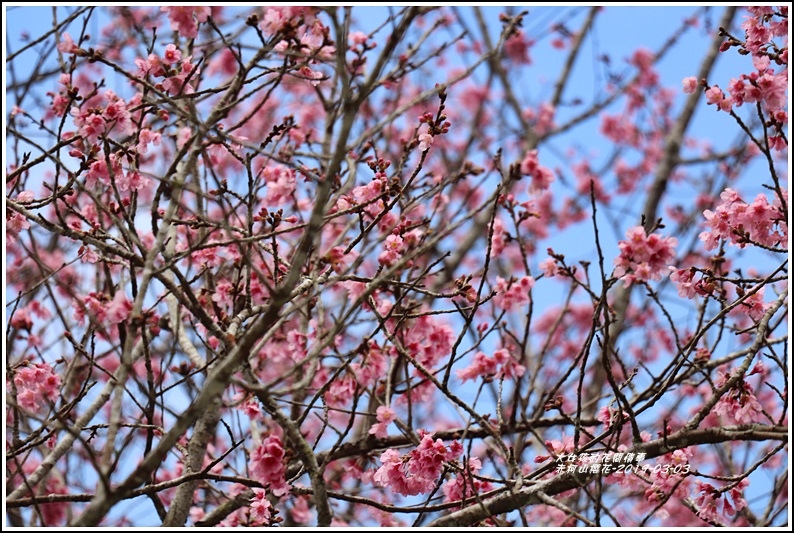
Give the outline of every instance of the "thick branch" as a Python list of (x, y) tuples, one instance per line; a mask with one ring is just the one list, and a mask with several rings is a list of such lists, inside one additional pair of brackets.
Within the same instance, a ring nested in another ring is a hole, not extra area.
[[(529, 505), (544, 504), (544, 499), (540, 495), (550, 496), (581, 487), (598, 479), (598, 474), (566, 474), (557, 475), (550, 479), (521, 489), (513, 493), (505, 493), (437, 519), (428, 525), (435, 527), (462, 527), (475, 525), (489, 517), (513, 511)], [(693, 431), (682, 430), (670, 436), (638, 445), (627, 452), (644, 453), (648, 460), (668, 453), (694, 445), (714, 444), (732, 441), (765, 441), (769, 440), (788, 441), (788, 430), (784, 426), (749, 425), (712, 428)]]

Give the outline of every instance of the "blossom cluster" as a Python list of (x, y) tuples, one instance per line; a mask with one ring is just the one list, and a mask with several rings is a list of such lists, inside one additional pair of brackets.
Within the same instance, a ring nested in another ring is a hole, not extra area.
[(481, 470), (482, 464), (480, 460), (476, 458), (471, 458), (466, 461), (467, 468), (462, 472), (458, 472), (453, 479), (444, 484), (442, 490), (445, 496), (445, 502), (463, 501), (474, 497), (475, 495), (492, 490), (494, 486), (489, 481), (485, 481), (472, 477)]
[(538, 158), (537, 150), (532, 150), (527, 153), (520, 166), (520, 170), (522, 174), (527, 175), (531, 177), (530, 193), (546, 190), (554, 180), (554, 174), (550, 169), (540, 164)]
[(707, 250), (715, 250), (721, 238), (743, 249), (748, 243), (755, 243), (770, 247), (787, 247), (788, 234), (787, 219), (778, 197), (770, 204), (764, 193), (759, 193), (751, 204), (746, 204), (735, 190), (728, 188), (719, 195), (723, 202), (713, 211), (709, 210), (704, 211), (707, 230), (701, 233), (699, 237)]
[(117, 95), (111, 90), (106, 90), (103, 95), (105, 106), (92, 106), (72, 107), (70, 113), (73, 117), (73, 122), (78, 128), (78, 132), (88, 143), (96, 143), (100, 137), (111, 132), (121, 135), (128, 135), (132, 133), (134, 127), (131, 115), (124, 100)]
[(409, 453), (401, 456), (396, 449), (387, 449), (380, 457), (382, 465), (374, 474), (373, 479), (380, 487), (389, 487), (395, 492), (402, 495), (411, 495), (424, 494), (433, 490), (443, 469), (445, 462), (456, 460), (463, 452), (463, 446), (457, 441), (453, 441), (448, 448), (440, 439), (433, 440), (430, 434), (424, 434), (419, 445)]
[[(336, 49), (331, 40), (327, 38), (328, 30), (321, 20), (315, 16), (316, 9), (312, 7), (291, 6), (279, 7), (266, 7), (262, 21), (258, 24), (265, 34), (269, 36), (282, 35), (286, 36), (292, 33), (300, 38), (281, 39), (275, 46), (273, 50), (285, 53), (289, 50), (314, 58), (328, 60), (334, 57)], [(300, 77), (310, 85), (316, 87), (326, 76), (321, 72), (312, 70), (306, 63), (299, 68)], [(317, 59), (312, 59), (310, 63), (316, 63)]]
[(693, 268), (683, 269), (678, 269), (670, 265), (669, 269), (671, 273), (669, 278), (676, 284), (677, 292), (682, 298), (686, 297), (691, 299), (698, 295), (704, 296), (710, 294), (714, 287), (713, 283), (710, 283), (702, 278), (696, 279), (697, 270)]
[(134, 61), (137, 67), (135, 76), (141, 79), (145, 79), (149, 76), (155, 78), (164, 78), (154, 86), (159, 90), (163, 90), (170, 95), (191, 94), (195, 92), (195, 87), (189, 82), (197, 80), (199, 72), (196, 65), (192, 63), (192, 56), (182, 57), (181, 51), (173, 44), (168, 44), (162, 58), (151, 52), (147, 58), (139, 58)]
[[(35, 493), (39, 498), (43, 495), (53, 496), (62, 495), (68, 495), (70, 492), (62, 473), (56, 469), (37, 484), (31, 486), (29, 480), (31, 474), (41, 467), (41, 462), (34, 457), (30, 456), (20, 465), (20, 461), (8, 461), (7, 470), (7, 481), (10, 486), (26, 486), (30, 491), (31, 496)], [(42, 499), (37, 505), (37, 513), (40, 514), (43, 526), (54, 527), (63, 524), (70, 509), (69, 501), (60, 501), (48, 502)], [(21, 466), (21, 472), (17, 469)]]
[(457, 371), (457, 377), (464, 382), (470, 379), (475, 379), (479, 377), (490, 378), (496, 377), (509, 379), (516, 377), (520, 378), (526, 371), (525, 367), (517, 362), (507, 349), (500, 349), (495, 351), (492, 357), (487, 356), (484, 352), (478, 351), (475, 355), (471, 364), (465, 368)]
[(72, 305), (74, 309), (74, 317), (79, 323), (83, 324), (87, 315), (101, 324), (110, 325), (118, 324), (127, 319), (132, 309), (132, 302), (128, 299), (123, 291), (117, 291), (112, 299), (104, 293), (99, 293), (91, 292), (84, 298), (77, 297), (73, 300)]
[[(746, 380), (742, 378), (735, 383), (720, 399), (714, 407), (714, 413), (718, 415), (722, 415), (732, 422), (739, 424), (759, 422), (764, 420), (763, 414), (763, 410), (754, 392), (753, 388)], [(719, 372), (716, 387), (722, 387), (729, 379), (732, 375)]]
[(723, 524), (723, 516), (727, 514), (732, 516), (743, 509), (747, 507), (747, 503), (743, 496), (743, 491), (749, 484), (749, 480), (745, 478), (740, 481), (732, 488), (727, 491), (723, 491), (706, 482), (696, 481), (696, 489), (699, 494), (695, 499), (695, 503), (698, 508), (698, 515), (705, 519), (717, 524)]
[(389, 406), (379, 406), (376, 411), (376, 417), (378, 421), (377, 423), (373, 424), (369, 431), (369, 434), (373, 434), (378, 438), (383, 438), (387, 437), (387, 426), (396, 419), (396, 414)]
[(627, 286), (637, 281), (660, 280), (669, 265), (675, 258), (675, 247), (677, 243), (677, 239), (673, 237), (662, 237), (656, 234), (647, 235), (644, 228), (639, 226), (628, 229), (626, 235), (627, 239), (619, 242), (620, 255), (614, 261), (615, 266), (614, 275), (618, 278), (623, 279)]
[[(787, 6), (781, 6), (778, 10), (768, 6), (748, 8), (749, 13), (742, 25), (746, 38), (743, 42), (731, 37), (722, 44), (721, 51), (726, 51), (735, 46), (740, 47), (741, 53), (751, 55), (754, 71), (731, 79), (728, 85), (727, 94), (717, 84), (706, 87), (705, 94), (707, 103), (715, 106), (721, 111), (732, 112), (734, 106), (739, 107), (746, 103), (758, 103), (769, 116), (772, 124), (783, 125), (787, 123), (788, 115), (786, 110), (788, 79), (788, 46), (779, 50), (774, 43), (774, 38), (787, 37), (788, 31), (787, 22), (788, 10)], [(769, 144), (773, 149), (782, 150), (788, 145), (783, 134), (769, 135)], [(699, 84), (695, 77), (689, 76), (682, 81), (684, 93), (693, 93)], [(773, 62), (782, 66), (777, 73), (773, 67)]]
[(270, 435), (252, 452), (249, 465), (252, 478), (269, 485), (270, 491), (276, 496), (280, 496), (287, 493), (290, 486), (286, 483), (284, 462), (285, 454), (284, 446), (280, 438), (275, 435)]
[(44, 401), (55, 402), (60, 395), (61, 380), (48, 363), (30, 363), (15, 370), (14, 381), (17, 391), (16, 401), (23, 408), (34, 412), (39, 411), (44, 405)]
[[(631, 78), (610, 66), (603, 96), (627, 109), (601, 115), (600, 133), (614, 149), (606, 161), (583, 145), (559, 143), (560, 168), (542, 166), (538, 150), (601, 109), (559, 83), (550, 102), (509, 98), (513, 89), (496, 75), (471, 78), (457, 60), (445, 67), (447, 45), (424, 51), (453, 19), (426, 10), (396, 10), (382, 27), (363, 25), (347, 11), (308, 7), (264, 7), (223, 20), (219, 7), (158, 7), (120, 11), (101, 41), (65, 22), (48, 36), (59, 53), (50, 73), (52, 102), (39, 125), (34, 112), (13, 106), (14, 136), (33, 123), (56, 144), (41, 148), (45, 165), (33, 171), (37, 152), (9, 159), (7, 229), (12, 299), (9, 342), (29, 344), (8, 357), (9, 418), (15, 425), (8, 482), (31, 503), (24, 520), (54, 526), (93, 515), (68, 507), (97, 476), (72, 475), (94, 455), (120, 457), (144, 441), (193, 449), (190, 433), (176, 435), (175, 417), (185, 421), (201, 410), (180, 408), (173, 399), (208, 398), (215, 384), (232, 394), (221, 406), (219, 432), (206, 447), (202, 471), (221, 481), (218, 490), (177, 491), (176, 483), (189, 472), (187, 459), (169, 451), (151, 473), (170, 516), (191, 505), (190, 520), (230, 527), (287, 524), (403, 524), (394, 508), (401, 496), (412, 497), (403, 514), (449, 521), (476, 511), (489, 491), (502, 492), (518, 472), (538, 482), (562, 474), (600, 475), (613, 486), (595, 503), (615, 502), (614, 521), (653, 520), (668, 525), (723, 520), (746, 507), (741, 469), (729, 472), (713, 452), (730, 450), (730, 427), (722, 450), (704, 444), (695, 431), (686, 449), (663, 453), (645, 442), (687, 432), (687, 415), (713, 404), (700, 428), (779, 421), (780, 367), (756, 378), (726, 370), (760, 319), (778, 308), (763, 297), (782, 293), (782, 275), (769, 275), (768, 264), (733, 261), (746, 246), (781, 255), (787, 251), (787, 193), (773, 167), (773, 182), (749, 174), (762, 151), (771, 167), (781, 164), (787, 145), (787, 42), (779, 8), (751, 8), (743, 43), (728, 34), (729, 45), (752, 58), (752, 69), (720, 87), (692, 77), (684, 79), (684, 93), (702, 91), (707, 102), (730, 114), (745, 103), (759, 115), (727, 149), (674, 126), (674, 92), (663, 85), (655, 50), (626, 51)], [(658, 212), (621, 235), (633, 222), (613, 219), (614, 272), (604, 287), (594, 278), (586, 246), (538, 257), (537, 251), (578, 230), (598, 204), (609, 212), (635, 212), (657, 170), (672, 168), (659, 208), (673, 213), (651, 229)], [(74, 420), (82, 411), (82, 383), (111, 380), (134, 343), (129, 382), (144, 387), (101, 412), (61, 460), (36, 462), (43, 449), (65, 450), (76, 434), (60, 431), (48, 408)], [(508, 16), (500, 54), (463, 34), (455, 43), (466, 66), (529, 65), (535, 29), (524, 31)], [(503, 517), (493, 512), (480, 523), (498, 526), (520, 514), (524, 524), (563, 526), (592, 519), (589, 510), (576, 518), (551, 505), (532, 505), (522, 511), (513, 500)], [(315, 451), (330, 493), (325, 499), (298, 485), (308, 479), (291, 446), (308, 444)], [(603, 310), (611, 314), (610, 371), (592, 373), (601, 363), (585, 356), (600, 341)], [(611, 401), (610, 383), (641, 392), (653, 401), (632, 415)], [(666, 283), (613, 307), (615, 282), (644, 285), (667, 275), (679, 292)], [(548, 498), (573, 499), (583, 490), (557, 481), (542, 485)], [(250, 391), (266, 389), (296, 427), (287, 426)], [(745, 464), (766, 468), (783, 455), (758, 445)], [(206, 364), (237, 357), (251, 373), (208, 372)], [(769, 321), (768, 351), (785, 352), (779, 317)], [(696, 365), (663, 380), (670, 361), (684, 358)], [(573, 54), (587, 35), (559, 27)], [(421, 71), (439, 75), (436, 93), (426, 92)], [(508, 123), (528, 126), (516, 141)], [(575, 428), (571, 417), (590, 419), (589, 428)], [(583, 394), (602, 401), (581, 406)], [(39, 451), (27, 445), (41, 432)], [(105, 90), (117, 79), (128, 87)]]
[(184, 37), (191, 38), (197, 37), (198, 28), (198, 24), (206, 21), (211, 14), (211, 8), (206, 6), (171, 6), (167, 7), (161, 7), (161, 12), (167, 12), (170, 23), (171, 29), (177, 32)]
[(498, 295), (497, 300), (500, 305), (507, 311), (527, 305), (530, 300), (530, 292), (535, 283), (535, 279), (530, 276), (525, 276), (516, 281), (512, 280), (506, 280), (498, 276), (495, 289)]

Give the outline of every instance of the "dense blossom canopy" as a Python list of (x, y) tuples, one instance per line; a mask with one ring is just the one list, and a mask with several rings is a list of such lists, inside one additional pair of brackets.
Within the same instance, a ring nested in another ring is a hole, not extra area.
[(622, 8), (338, 7), (157, 7), (29, 8), (6, 12), (9, 33), (6, 72), (6, 526), (626, 526), (783, 525), (787, 514), (788, 371), (788, 7), (632, 8), (632, 24), (665, 35), (635, 43)]

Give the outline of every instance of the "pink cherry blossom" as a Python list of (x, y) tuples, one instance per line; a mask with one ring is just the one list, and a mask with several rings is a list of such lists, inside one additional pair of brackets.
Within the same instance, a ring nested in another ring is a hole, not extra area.
[(165, 72), (161, 59), (155, 54), (149, 54), (148, 58), (138, 58), (134, 61), (137, 68), (135, 75), (140, 78), (145, 78), (149, 76), (159, 77), (164, 76)]
[(474, 357), (472, 364), (464, 369), (458, 370), (457, 373), (458, 378), (464, 381), (482, 376), (495, 376), (497, 369), (497, 365), (495, 360), (482, 352), (477, 352)]
[(236, 61), (236, 57), (234, 52), (228, 48), (224, 48), (209, 64), (206, 70), (206, 74), (211, 76), (220, 75), (224, 75), (227, 77), (234, 75), (237, 71), (238, 65)]
[[(550, 451), (551, 455), (551, 458), (556, 459), (571, 453), (574, 449), (574, 440), (573, 436), (563, 434), (562, 439), (558, 440), (554, 439), (545, 441), (546, 449)], [(549, 459), (549, 456), (545, 455), (537, 456), (534, 462), (543, 462)]]
[(355, 201), (359, 204), (370, 202), (384, 192), (387, 188), (388, 180), (386, 175), (382, 173), (376, 173), (372, 181), (370, 181), (367, 185), (355, 187), (351, 193)]
[(341, 407), (349, 404), (356, 394), (357, 388), (357, 382), (354, 376), (350, 375), (346, 375), (334, 379), (324, 396), (325, 402), (332, 407)]
[(12, 315), (10, 323), (12, 327), (20, 329), (29, 330), (32, 328), (33, 324), (31, 317), (26, 308), (21, 308), (23, 309), (19, 309)]
[(698, 85), (698, 80), (693, 76), (684, 78), (682, 81), (683, 91), (686, 94), (690, 94), (694, 93), (697, 89)]
[(261, 172), (267, 184), (267, 193), (264, 201), (267, 206), (271, 206), (282, 205), (289, 201), (295, 190), (297, 181), (293, 170), (287, 167), (281, 165), (265, 167)]
[(121, 98), (112, 91), (106, 91), (104, 95), (107, 102), (103, 117), (108, 126), (108, 131), (112, 131), (119, 135), (128, 135), (132, 133), (133, 127), (131, 116), (123, 99)]
[(629, 63), (635, 66), (639, 71), (639, 78), (637, 83), (641, 87), (653, 87), (659, 84), (659, 75), (653, 67), (655, 59), (653, 52), (645, 48), (638, 48), (633, 54), (629, 61)]
[[(665, 30), (643, 48), (629, 33), (603, 32), (602, 8), (477, 10), (464, 6), (360, 11), (357, 6), (216, 7), (143, 5), (60, 12), (54, 31), (23, 24), (25, 8), (11, 11), (6, 158), (6, 387), (7, 479), (12, 525), (128, 527), (163, 521), (171, 525), (274, 527), (542, 526), (557, 529), (592, 523), (668, 527), (785, 525), (787, 449), (779, 444), (787, 423), (788, 155), (788, 5), (702, 11), (685, 15), (607, 10), (642, 38), (654, 24)], [(128, 513), (126, 500), (91, 497), (100, 477), (121, 491), (131, 473), (157, 487), (157, 513)], [(718, 48), (727, 57), (708, 73), (698, 72)], [(542, 52), (546, 69), (531, 64)], [(635, 472), (614, 473), (620, 462)]]
[(319, 86), (321, 81), (325, 78), (324, 74), (322, 72), (313, 70), (307, 66), (303, 66), (300, 70), (300, 73), (307, 83), (314, 87)]
[(372, 425), (368, 432), (378, 438), (387, 438), (387, 426), (396, 419), (396, 414), (389, 406), (379, 406), (376, 411), (376, 415), (378, 422)]
[(320, 50), (324, 40), (324, 36), (322, 32), (323, 28), (324, 28), (322, 24), (319, 20), (315, 20), (312, 24), (306, 26), (306, 30), (301, 37), (300, 42), (312, 52)]
[(270, 525), (272, 506), (267, 498), (267, 494), (265, 490), (261, 489), (254, 489), (254, 497), (249, 505), (253, 521), (250, 525), (255, 525), (266, 526)]
[(368, 41), (368, 36), (364, 32), (358, 31), (354, 31), (349, 34), (348, 39), (353, 45), (359, 45), (364, 44)]
[(326, 256), (334, 271), (338, 274), (342, 274), (349, 267), (351, 263), (355, 261), (359, 254), (354, 249), (345, 254), (346, 247), (340, 246), (335, 246), (328, 252)]
[[(752, 386), (743, 379), (739, 379), (720, 399), (714, 409), (715, 414), (724, 416), (733, 423), (738, 424), (760, 422), (766, 419), (763, 415), (761, 406), (754, 393)], [(720, 372), (715, 386), (720, 387), (726, 383), (731, 374), (725, 374)]]
[(471, 499), (476, 495), (492, 490), (494, 488), (491, 482), (477, 479), (471, 476), (471, 474), (476, 474), (482, 469), (482, 464), (480, 460), (476, 458), (470, 458), (466, 462), (463, 472), (456, 472), (454, 479), (446, 482), (442, 487), (445, 498), (445, 502), (457, 502)]
[(538, 159), (537, 150), (531, 150), (521, 162), (521, 170), (522, 174), (531, 176), (530, 193), (546, 190), (554, 179), (554, 175), (551, 170), (541, 165)]
[(90, 292), (85, 298), (78, 297), (71, 302), (74, 309), (74, 317), (80, 324), (84, 323), (87, 316), (95, 320), (99, 323), (108, 326), (118, 324), (127, 319), (133, 307), (131, 301), (127, 299), (123, 291), (118, 290), (112, 299), (107, 295), (103, 293)]
[[(88, 171), (85, 175), (85, 187), (92, 188), (96, 186), (97, 182), (101, 182), (104, 186), (110, 186), (111, 182), (110, 178), (111, 174), (108, 169), (107, 160), (103, 157), (95, 161), (90, 164)], [(123, 171), (121, 164), (113, 154), (107, 157), (111, 164), (112, 171), (115, 176), (121, 175)]]
[(83, 252), (81, 256), (81, 261), (84, 263), (95, 263), (100, 260), (99, 254), (95, 251), (91, 249), (86, 247)]
[(379, 255), (378, 260), (381, 264), (388, 267), (396, 263), (401, 256), (404, 249), (403, 239), (401, 236), (392, 234), (387, 237), (385, 243), (383, 252)]
[(733, 99), (730, 97), (726, 97), (723, 91), (716, 84), (706, 90), (706, 100), (708, 104), (715, 104), (720, 111), (730, 112), (733, 105)]
[(211, 14), (211, 7), (201, 6), (170, 6), (166, 7), (161, 7), (161, 11), (166, 12), (170, 21), (171, 29), (178, 32), (182, 36), (188, 38), (196, 38), (198, 34), (198, 24), (206, 21)]
[(162, 83), (162, 87), (167, 91), (169, 95), (186, 95), (195, 93), (195, 88), (193, 84), (198, 78), (199, 70), (191, 63), (192, 57), (190, 56), (182, 60), (180, 67), (175, 74), (165, 78)]
[(539, 263), (538, 267), (543, 273), (545, 277), (554, 277), (557, 273), (557, 268), (555, 258), (549, 257)]
[[(69, 510), (69, 504), (66, 502), (55, 502), (49, 503), (41, 502), (38, 506), (37, 513), (41, 513), (42, 523), (44, 526), (53, 527), (64, 526)], [(70, 492), (63, 476), (59, 471), (49, 475), (32, 489), (38, 494), (42, 494), (60, 496), (68, 495)], [(27, 479), (38, 468), (41, 466), (41, 462), (32, 455), (22, 464), (21, 472), (13, 467), (9, 467), (11, 483), (13, 484), (22, 483), (22, 473)]]
[(550, 102), (544, 102), (539, 107), (539, 108), (536, 114), (530, 108), (525, 114), (528, 119), (534, 121), (534, 128), (537, 133), (541, 135), (548, 133), (556, 126), (554, 119), (556, 110)]
[(491, 244), (491, 253), (493, 257), (499, 257), (502, 253), (506, 245), (506, 239), (505, 241), (506, 232), (504, 227), (504, 223), (500, 217), (495, 217), (493, 224), (493, 234)]
[(298, 524), (306, 524), (312, 519), (312, 513), (308, 504), (308, 499), (304, 497), (296, 498), (296, 499), (291, 511), (291, 518)]
[(265, 9), (264, 15), (260, 23), (261, 29), (269, 36), (279, 32), (289, 24), (297, 26), (301, 23), (304, 15), (308, 15), (311, 8), (297, 7), (269, 7)]
[(530, 292), (536, 282), (532, 276), (524, 276), (518, 280), (505, 280), (497, 276), (497, 283), (495, 289), (498, 295), (498, 300), (500, 304), (505, 310), (509, 311), (515, 308), (527, 305), (530, 299)]
[(17, 400), (20, 406), (31, 411), (39, 411), (49, 402), (55, 402), (60, 395), (61, 380), (48, 363), (28, 363), (26, 366), (16, 369), (14, 373), (14, 383), (17, 389)]
[(133, 171), (129, 172), (123, 173), (116, 177), (116, 183), (119, 191), (124, 192), (131, 190), (140, 190), (148, 187), (150, 180), (142, 176), (139, 172)]
[(517, 362), (507, 349), (501, 349), (495, 351), (492, 357), (487, 356), (485, 353), (481, 352), (476, 353), (472, 362), (468, 367), (457, 371), (457, 377), (465, 382), (470, 379), (476, 379), (479, 377), (490, 378), (494, 377), (519, 378), (525, 373), (525, 367)]
[(69, 33), (65, 31), (62, 35), (62, 40), (58, 44), (57, 48), (59, 52), (72, 54), (78, 52), (79, 48), (73, 41)]
[(626, 235), (627, 239), (618, 243), (620, 254), (614, 261), (616, 267), (614, 271), (615, 276), (624, 280), (627, 285), (640, 281), (660, 280), (669, 265), (675, 258), (675, 249), (678, 240), (673, 237), (661, 237), (657, 234), (647, 235), (644, 229), (640, 225), (627, 230)]
[(381, 486), (390, 488), (398, 494), (407, 495), (425, 494), (431, 491), (437, 483), (445, 462), (457, 459), (463, 451), (461, 444), (454, 440), (448, 448), (440, 439), (433, 440), (429, 434), (424, 434), (419, 446), (404, 456), (400, 456), (398, 451), (393, 449), (386, 450), (380, 457), (382, 465), (373, 476), (374, 481)]
[(249, 466), (252, 476), (261, 482), (269, 485), (270, 490), (274, 495), (279, 496), (285, 494), (289, 490), (289, 486), (286, 482), (284, 467), (284, 462), (285, 451), (282, 442), (278, 436), (274, 435), (270, 435), (264, 439), (260, 445), (252, 451)]
[(629, 117), (621, 114), (615, 115), (603, 114), (600, 131), (610, 139), (617, 143), (625, 144), (635, 147), (640, 147), (641, 132)]
[(768, 306), (764, 301), (764, 290), (763, 288), (743, 298), (739, 306), (732, 309), (730, 314), (739, 318), (748, 316), (753, 320), (757, 321), (761, 319)]
[(716, 488), (712, 485), (698, 480), (695, 481), (696, 491), (699, 493), (694, 502), (698, 509), (698, 515), (709, 521), (719, 524), (723, 524), (727, 523), (727, 519), (746, 507), (747, 504), (743, 497), (743, 491), (749, 484), (749, 480), (745, 477), (733, 488), (726, 493)]
[(707, 250), (715, 249), (720, 239), (724, 239), (742, 248), (753, 241), (769, 247), (787, 247), (787, 227), (785, 223), (785, 217), (781, 211), (777, 199), (771, 205), (764, 193), (757, 195), (753, 203), (749, 205), (744, 202), (735, 190), (728, 188), (721, 195), (722, 202), (715, 211), (707, 210), (703, 213), (706, 220), (707, 231), (701, 233), (700, 238), (705, 244)]
[(625, 423), (629, 418), (628, 413), (609, 406), (602, 406), (599, 410), (598, 414), (596, 418), (602, 423), (605, 430), (609, 428), (618, 422), (621, 417)]
[(127, 319), (133, 307), (132, 303), (126, 296), (123, 291), (117, 291), (113, 298), (107, 306), (105, 310), (106, 316), (109, 324), (117, 324)]
[(11, 236), (18, 235), (22, 231), (30, 228), (30, 224), (24, 216), (19, 213), (13, 213), (10, 217), (6, 219), (6, 234)]
[(511, 37), (506, 40), (504, 47), (504, 52), (506, 56), (511, 61), (518, 64), (531, 64), (531, 59), (529, 55), (529, 50), (534, 44), (534, 40), (527, 38), (524, 30), (517, 30)]
[(701, 277), (697, 281), (695, 277), (698, 272), (694, 269), (679, 269), (670, 265), (670, 278), (676, 285), (679, 296), (689, 298), (694, 298), (698, 295), (709, 295), (711, 292)]
[(432, 145), (433, 141), (433, 136), (427, 133), (423, 133), (418, 136), (419, 144), (419, 150), (423, 152), (428, 150), (431, 145)]
[(152, 132), (150, 129), (146, 128), (140, 131), (137, 148), (139, 154), (147, 154), (149, 149), (149, 145), (160, 146), (162, 135), (158, 132)]
[(24, 204), (29, 203), (33, 201), (35, 197), (35, 193), (32, 191), (26, 190), (20, 192), (17, 196), (16, 201)]
[(82, 111), (76, 107), (72, 107), (71, 113), (74, 118), (74, 122), (78, 129), (78, 133), (86, 139), (90, 143), (95, 143), (106, 130), (106, 122), (102, 115), (95, 111)]
[(170, 65), (179, 62), (182, 58), (181, 51), (177, 48), (175, 44), (172, 43), (167, 45), (163, 54), (163, 63)]
[(353, 372), (359, 385), (363, 387), (369, 387), (378, 381), (384, 376), (388, 366), (387, 358), (381, 349), (375, 341), (370, 341), (367, 346), (363, 351), (361, 358), (361, 363), (356, 362), (350, 365)]

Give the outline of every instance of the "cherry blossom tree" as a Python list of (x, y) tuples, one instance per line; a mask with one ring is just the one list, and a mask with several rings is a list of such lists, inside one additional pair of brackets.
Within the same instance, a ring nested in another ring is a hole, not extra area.
[[(788, 511), (788, 7), (690, 8), (660, 46), (598, 51), (603, 20), (618, 8), (308, 7), (89, 7), (19, 8), (41, 33), (10, 26), (6, 67), (6, 358), (6, 526), (646, 526), (783, 525)], [(556, 70), (536, 68), (538, 54), (553, 55)], [(683, 49), (671, 76), (666, 59)]]

